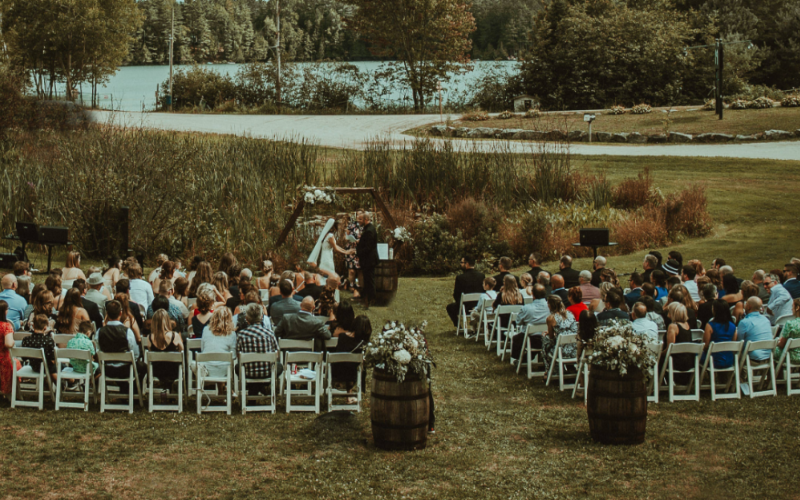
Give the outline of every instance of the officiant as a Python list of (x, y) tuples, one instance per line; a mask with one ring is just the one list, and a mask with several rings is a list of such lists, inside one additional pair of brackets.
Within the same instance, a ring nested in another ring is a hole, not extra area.
[(363, 280), (361, 292), (362, 302), (364, 309), (369, 309), (369, 305), (374, 302), (376, 298), (375, 277), (375, 269), (378, 264), (377, 235), (375, 227), (371, 222), (371, 213), (366, 211), (358, 214), (358, 223), (363, 227), (361, 235), (356, 247), (356, 252), (363, 275)]

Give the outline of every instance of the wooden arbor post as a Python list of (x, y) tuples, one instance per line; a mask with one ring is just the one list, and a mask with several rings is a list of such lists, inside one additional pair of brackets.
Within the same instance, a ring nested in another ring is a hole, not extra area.
[[(332, 189), (339, 194), (363, 194), (367, 193), (371, 194), (387, 225), (393, 230), (397, 227), (388, 209), (379, 193), (373, 187), (337, 187)], [(276, 247), (280, 247), (286, 240), (291, 230), (305, 207), (304, 197), (300, 197), (297, 203), (294, 211), (287, 222), (276, 243)]]

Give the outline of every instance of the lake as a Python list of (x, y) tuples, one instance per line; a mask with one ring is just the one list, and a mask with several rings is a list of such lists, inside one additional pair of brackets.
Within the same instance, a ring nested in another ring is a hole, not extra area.
[[(157, 88), (169, 78), (169, 66), (126, 66), (120, 68), (107, 84), (98, 89), (100, 107), (125, 111), (151, 111), (155, 109)], [(488, 69), (495, 65), (516, 66), (518, 62), (475, 61), (472, 71), (453, 76), (450, 82), (443, 83), (443, 103), (447, 103), (448, 97), (453, 97), (458, 93), (462, 92), (478, 79), (485, 74)], [(386, 97), (386, 100), (398, 105), (413, 103), (410, 90), (398, 90)], [(242, 64), (214, 64), (204, 66), (219, 73), (233, 76)], [(376, 71), (381, 64), (377, 61), (350, 62), (363, 73), (371, 73)], [(298, 66), (318, 66), (320, 63), (297, 63)], [(89, 92), (83, 92), (83, 99), (89, 102), (91, 98)], [(189, 67), (176, 65), (175, 69)], [(62, 93), (64, 86), (60, 86)]]

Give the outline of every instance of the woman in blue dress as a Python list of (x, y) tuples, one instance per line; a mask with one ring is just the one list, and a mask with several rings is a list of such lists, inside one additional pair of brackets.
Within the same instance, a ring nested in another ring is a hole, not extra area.
[[(729, 305), (725, 300), (718, 299), (713, 302), (713, 320), (708, 322), (705, 328), (704, 338), (705, 350), (701, 359), (701, 363), (705, 362), (708, 348), (711, 342), (719, 343), (724, 342), (735, 341), (737, 337), (736, 325), (733, 323)], [(730, 368), (734, 363), (734, 352), (719, 352), (713, 354), (713, 364), (716, 369)]]

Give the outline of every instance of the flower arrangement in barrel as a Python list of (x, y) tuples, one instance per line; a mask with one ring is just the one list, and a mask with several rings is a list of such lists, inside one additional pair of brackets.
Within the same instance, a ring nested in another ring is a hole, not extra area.
[(612, 371), (618, 371), (622, 377), (634, 368), (639, 369), (648, 381), (650, 377), (650, 370), (655, 364), (655, 355), (646, 348), (647, 340), (636, 332), (628, 321), (619, 322), (612, 320), (608, 325), (598, 327), (592, 342), (592, 351), (588, 358), (589, 364)]
[(403, 382), (409, 373), (428, 378), (430, 365), (433, 361), (424, 334), (427, 321), (416, 327), (407, 328), (401, 321), (392, 321), (386, 323), (380, 333), (367, 344), (365, 359), (366, 366), (387, 371), (393, 375), (399, 382)]

